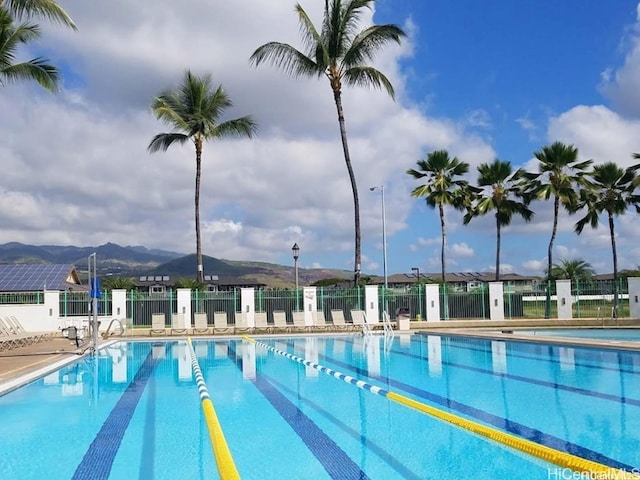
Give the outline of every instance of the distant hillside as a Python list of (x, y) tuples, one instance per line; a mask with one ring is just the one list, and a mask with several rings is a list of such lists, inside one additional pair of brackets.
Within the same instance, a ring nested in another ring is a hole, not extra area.
[(143, 247), (124, 247), (111, 243), (95, 247), (57, 246), (48, 245), (40, 246), (27, 245), (16, 242), (12, 242), (0, 245), (0, 263), (48, 263), (73, 264), (80, 270), (86, 270), (89, 256), (95, 252), (97, 268), (100, 273), (123, 274), (154, 268), (159, 265), (182, 255), (175, 252), (156, 250), (149, 250)]
[[(40, 246), (28, 245), (16, 242), (12, 242), (0, 245), (0, 263), (8, 264), (27, 263), (52, 263), (73, 264), (81, 272), (87, 270), (89, 256), (95, 252), (98, 274), (131, 277), (146, 275), (167, 275), (171, 277), (195, 278), (196, 254), (185, 255), (180, 253), (146, 248), (142, 246), (130, 246), (124, 247), (111, 243), (95, 247), (57, 246), (48, 245)], [(274, 288), (292, 288), (295, 284), (295, 272), (293, 267), (262, 262), (244, 261), (233, 261), (214, 258), (204, 255), (203, 260), (203, 267), (206, 275), (216, 275), (223, 277), (245, 278), (254, 280)], [(326, 269), (304, 269), (300, 268), (298, 274), (300, 285), (310, 285), (321, 279), (335, 278), (348, 279), (352, 278), (352, 273), (344, 270)]]

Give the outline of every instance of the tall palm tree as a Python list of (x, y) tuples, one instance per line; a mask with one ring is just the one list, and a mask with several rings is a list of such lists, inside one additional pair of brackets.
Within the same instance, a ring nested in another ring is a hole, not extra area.
[(156, 118), (173, 127), (174, 131), (155, 135), (148, 146), (149, 152), (165, 151), (175, 143), (183, 144), (189, 140), (194, 143), (196, 158), (195, 203), (196, 251), (197, 272), (196, 280), (204, 282), (201, 241), (199, 208), (202, 149), (205, 141), (233, 137), (252, 137), (258, 127), (250, 115), (230, 120), (219, 121), (226, 109), (232, 106), (232, 102), (221, 86), (213, 88), (210, 75), (199, 77), (187, 71), (181, 84), (176, 91), (166, 90), (153, 100), (151, 107)]
[(598, 228), (600, 215), (606, 213), (608, 220), (612, 250), (613, 260), (614, 292), (613, 317), (617, 319), (618, 301), (618, 277), (614, 217), (624, 214), (630, 206), (635, 207), (636, 212), (640, 214), (640, 195), (634, 193), (640, 184), (640, 178), (637, 173), (640, 168), (640, 164), (633, 165), (625, 169), (612, 162), (595, 165), (589, 173), (586, 186), (580, 190), (579, 208), (586, 208), (586, 215), (578, 221), (575, 226), (576, 233), (581, 234), (584, 228), (589, 223), (593, 229)]
[(55, 0), (0, 0), (0, 8), (4, 8), (19, 19), (37, 17), (44, 18), (48, 20), (68, 27), (77, 30), (76, 26), (72, 20), (62, 7)]
[[(578, 201), (578, 190), (583, 181), (586, 170), (594, 161), (590, 160), (577, 162), (578, 150), (572, 145), (566, 145), (557, 141), (550, 145), (542, 147), (542, 151), (533, 152), (538, 161), (538, 173), (523, 173), (527, 183), (525, 187), (536, 199), (548, 200), (553, 196), (553, 223), (551, 236), (548, 247), (548, 255), (547, 272), (551, 272), (553, 267), (553, 248), (557, 232), (560, 205), (570, 213), (575, 212), (575, 207)], [(551, 291), (547, 284), (546, 293), (545, 318), (550, 318), (551, 308)]]
[(48, 60), (40, 57), (24, 62), (14, 63), (16, 52), (19, 46), (28, 44), (40, 37), (40, 30), (38, 26), (30, 23), (23, 23), (16, 25), (13, 16), (5, 9), (0, 7), (0, 86), (4, 86), (8, 82), (13, 82), (25, 80), (33, 80), (39, 83), (42, 87), (52, 91), (57, 91), (60, 79), (59, 73), (56, 67), (48, 64)]
[(438, 208), (441, 227), (441, 274), (442, 282), (446, 284), (446, 240), (447, 236), (445, 218), (445, 206), (452, 206), (460, 211), (465, 209), (465, 200), (469, 187), (468, 181), (457, 178), (469, 172), (469, 163), (461, 162), (457, 157), (451, 158), (446, 150), (438, 150), (427, 154), (427, 160), (420, 159), (416, 162), (420, 170), (410, 169), (405, 172), (416, 179), (426, 178), (426, 183), (415, 188), (410, 194), (415, 197), (424, 197), (427, 205), (432, 208)]
[(376, 0), (325, 0), (323, 21), (320, 31), (315, 27), (307, 14), (298, 3), (295, 8), (300, 25), (301, 34), (306, 53), (300, 51), (287, 43), (269, 42), (259, 47), (250, 57), (250, 62), (257, 66), (264, 62), (269, 62), (294, 78), (305, 77), (326, 77), (329, 81), (337, 111), (339, 125), (344, 157), (350, 179), (354, 203), (355, 249), (354, 284), (360, 284), (361, 244), (359, 201), (356, 180), (349, 152), (342, 101), (342, 85), (370, 86), (376, 88), (384, 88), (393, 99), (395, 91), (386, 76), (378, 70), (365, 64), (373, 59), (382, 46), (390, 42), (400, 43), (405, 34), (402, 29), (394, 25), (374, 25), (359, 31), (358, 25), (363, 9), (372, 7)]
[(569, 279), (575, 282), (578, 281), (582, 281), (591, 279), (596, 274), (590, 263), (580, 258), (570, 260), (561, 260), (559, 264), (554, 264), (550, 270), (547, 270), (547, 277), (550, 279)]
[(514, 215), (520, 216), (528, 223), (535, 213), (527, 207), (527, 202), (523, 200), (526, 195), (522, 188), (521, 183), (524, 172), (520, 169), (513, 173), (510, 162), (496, 159), (491, 164), (483, 163), (478, 166), (479, 177), (478, 185), (485, 188), (483, 192), (476, 194), (476, 198), (468, 208), (463, 221), (466, 226), (473, 218), (495, 211), (496, 229), (496, 257), (495, 280), (499, 282), (500, 274), (501, 227), (509, 225)]

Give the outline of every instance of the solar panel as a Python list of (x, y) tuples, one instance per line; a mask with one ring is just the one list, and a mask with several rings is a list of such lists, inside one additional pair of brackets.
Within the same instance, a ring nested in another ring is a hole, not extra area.
[(205, 275), (204, 278), (205, 281), (210, 281), (211, 279), (211, 275)]
[(164, 281), (169, 281), (169, 276), (163, 276), (162, 279)]
[(143, 282), (147, 280), (147, 277), (145, 276), (140, 276), (139, 279), (139, 281)]
[(74, 265), (66, 264), (2, 264), (0, 267), (0, 291), (35, 291), (47, 289), (50, 290), (58, 290), (65, 289), (67, 285), (66, 281)]

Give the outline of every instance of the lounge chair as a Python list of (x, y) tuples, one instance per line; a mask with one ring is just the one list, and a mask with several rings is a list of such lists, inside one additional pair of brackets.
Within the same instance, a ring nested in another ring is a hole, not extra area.
[(188, 328), (186, 327), (184, 314), (180, 313), (174, 313), (172, 316), (172, 325), (170, 331), (171, 334), (181, 334), (188, 335)]
[(152, 325), (149, 331), (150, 336), (157, 334), (167, 335), (167, 329), (165, 321), (165, 313), (153, 313), (152, 316)]
[(18, 332), (15, 328), (11, 327), (9, 321), (8, 323), (6, 317), (4, 321), (0, 319), (0, 333), (2, 333), (4, 346), (12, 348), (29, 345), (35, 343), (41, 339), (38, 335), (33, 335), (28, 333)]
[(251, 334), (255, 328), (248, 326), (247, 321), (247, 316), (245, 312), (235, 312), (235, 324), (234, 333), (238, 334), (242, 333), (243, 334)]
[(314, 331), (326, 331), (331, 330), (332, 326), (326, 322), (325, 315), (323, 310), (320, 310), (313, 313), (314, 322), (312, 329)]
[(206, 313), (201, 312), (194, 314), (194, 323), (193, 334), (207, 334), (210, 332), (210, 328), (208, 324), (208, 318)]
[(351, 311), (351, 316), (353, 323), (353, 329), (361, 331), (364, 333), (366, 329), (368, 332), (368, 326), (366, 322), (365, 312), (363, 310), (355, 309)]
[(304, 317), (305, 313), (304, 311), (293, 311), (292, 314), (293, 320), (293, 324), (292, 331), (294, 330), (300, 332), (310, 331), (310, 328), (305, 323)]
[(287, 324), (286, 317), (286, 312), (282, 311), (273, 311), (274, 327), (274, 332), (290, 332), (292, 328), (291, 326)]
[(214, 313), (214, 322), (213, 333), (233, 333), (233, 326), (230, 326), (227, 321), (227, 313), (224, 311), (218, 311)]
[(351, 325), (347, 324), (344, 317), (344, 313), (342, 309), (336, 310), (331, 310), (331, 316), (334, 328), (334, 329), (338, 330), (345, 331), (351, 328)]
[(261, 332), (269, 333), (273, 331), (273, 326), (267, 323), (267, 312), (255, 312), (255, 327), (254, 332), (258, 333)]

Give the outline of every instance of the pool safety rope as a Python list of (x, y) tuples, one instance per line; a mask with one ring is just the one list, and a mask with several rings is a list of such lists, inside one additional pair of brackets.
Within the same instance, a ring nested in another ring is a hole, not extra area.
[(196, 380), (199, 392), (201, 403), (205, 418), (219, 474), (222, 480), (235, 480), (240, 478), (217, 416), (205, 382), (190, 338), (188, 336), (187, 341), (191, 358), (192, 367)]
[(639, 480), (639, 476), (633, 473), (611, 467), (542, 445), (505, 432), (500, 431), (441, 410), (394, 392), (384, 389), (299, 357), (257, 341), (247, 336), (243, 336), (243, 340), (253, 343), (292, 360), (317, 370), (377, 395), (383, 396), (390, 400), (464, 429), (548, 462), (589, 476), (584, 478), (600, 478), (608, 480), (629, 479)]

